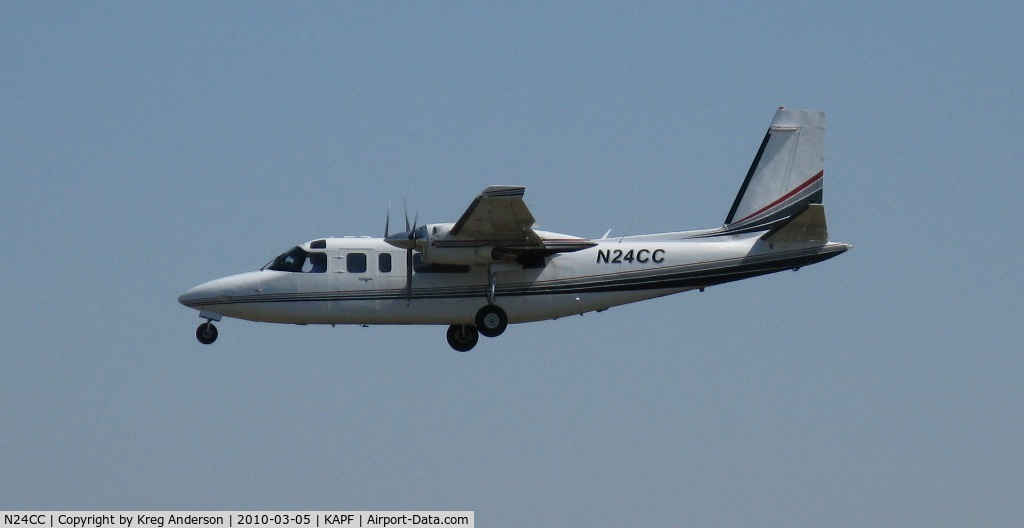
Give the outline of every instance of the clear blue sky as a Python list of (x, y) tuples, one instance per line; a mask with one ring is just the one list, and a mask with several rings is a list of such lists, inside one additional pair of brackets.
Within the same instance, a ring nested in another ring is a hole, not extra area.
[[(6, 253), (0, 276), (0, 509), (475, 509), (479, 526), (1018, 526), (1024, 524), (1024, 339), (1022, 266), (1024, 9), (1019, 2), (913, 4), (715, 3), (713, 7), (620, 3), (497, 4), (433, 3), (2, 3), (0, 9), (0, 241)], [(212, 278), (257, 268), (289, 246), (324, 235), (381, 235), (388, 205), (400, 212), (403, 200), (429, 222), (452, 221), (489, 184), (521, 184), (542, 229), (592, 236), (719, 226), (777, 106), (825, 110), (828, 118), (825, 200), (833, 239), (854, 244), (854, 251), (814, 267), (568, 319), (518, 326), (462, 355), (448, 349), (442, 327), (297, 327), (224, 320), (217, 344), (204, 348), (194, 338), (197, 314), (175, 302), (183, 290)]]

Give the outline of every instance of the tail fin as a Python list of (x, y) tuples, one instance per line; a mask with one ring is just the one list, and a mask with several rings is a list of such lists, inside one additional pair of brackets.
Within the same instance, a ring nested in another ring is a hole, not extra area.
[(823, 193), (823, 172), (825, 116), (823, 112), (795, 110), (779, 108), (763, 140), (725, 221), (725, 230), (732, 234), (772, 229), (780, 226), (806, 210), (810, 204), (821, 204)]

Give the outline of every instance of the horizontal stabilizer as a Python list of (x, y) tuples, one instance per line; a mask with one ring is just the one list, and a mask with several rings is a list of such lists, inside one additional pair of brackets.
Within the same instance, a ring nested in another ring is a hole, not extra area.
[(761, 240), (773, 244), (802, 244), (823, 245), (828, 242), (828, 234), (824, 206), (820, 204), (810, 204), (802, 212), (792, 217), (785, 222), (761, 236)]

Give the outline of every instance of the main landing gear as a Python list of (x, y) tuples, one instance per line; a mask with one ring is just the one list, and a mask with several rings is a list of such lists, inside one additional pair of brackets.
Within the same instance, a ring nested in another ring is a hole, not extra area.
[(477, 343), (479, 339), (479, 332), (473, 325), (452, 325), (448, 328), (447, 335), (447, 340), (451, 347), (457, 351), (462, 352), (466, 352), (472, 349)]
[(471, 350), (478, 342), (481, 334), (487, 337), (497, 337), (504, 332), (508, 324), (508, 319), (504, 310), (495, 305), (486, 305), (479, 310), (475, 318), (475, 325), (451, 325), (447, 332), (447, 339), (450, 346), (457, 351), (464, 352)]
[(495, 305), (488, 305), (481, 308), (477, 313), (475, 320), (476, 326), (480, 333), (487, 337), (496, 337), (502, 334), (506, 329), (508, 322), (507, 316), (501, 308)]
[(497, 275), (502, 271), (521, 268), (521, 266), (511, 266), (507, 264), (490, 264), (488, 271), (488, 283), (485, 291), (488, 304), (482, 307), (477, 313), (474, 320), (475, 325), (451, 325), (448, 330), (447, 337), (449, 343), (453, 349), (462, 352), (468, 351), (476, 345), (481, 334), (487, 337), (497, 337), (504, 332), (508, 324), (508, 317), (504, 310), (495, 304)]

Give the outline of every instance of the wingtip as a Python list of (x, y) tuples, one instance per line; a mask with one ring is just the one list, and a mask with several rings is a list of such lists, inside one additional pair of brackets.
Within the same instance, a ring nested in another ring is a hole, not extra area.
[(482, 192), (482, 196), (491, 198), (502, 197), (523, 197), (525, 190), (525, 186), (507, 185), (493, 185), (488, 187)]

